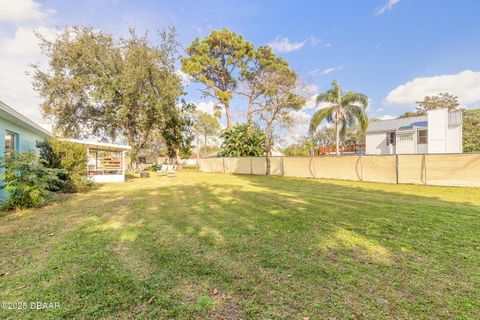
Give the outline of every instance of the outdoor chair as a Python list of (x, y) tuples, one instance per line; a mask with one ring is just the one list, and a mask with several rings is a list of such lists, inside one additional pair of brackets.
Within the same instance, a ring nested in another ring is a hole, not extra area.
[(176, 170), (177, 166), (175, 165), (170, 165), (167, 169), (167, 175), (170, 174), (174, 175), (176, 174)]
[(175, 165), (162, 165), (159, 171), (158, 169), (157, 172), (160, 175), (167, 175), (171, 174), (175, 175), (176, 174), (176, 170), (177, 166)]
[(168, 165), (161, 165), (160, 169), (158, 171), (157, 169), (157, 173), (160, 175), (164, 175), (167, 174), (167, 169)]

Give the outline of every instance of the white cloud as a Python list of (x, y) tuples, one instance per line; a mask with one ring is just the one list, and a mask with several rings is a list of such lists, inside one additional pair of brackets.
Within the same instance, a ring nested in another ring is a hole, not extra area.
[(303, 86), (301, 89), (302, 92), (306, 94), (314, 94), (318, 92), (318, 87), (316, 85), (312, 84), (310, 84)]
[(343, 65), (338, 65), (340, 66), (327, 68), (322, 71), (322, 73), (326, 75), (327, 74), (331, 73), (335, 71), (339, 71), (339, 70), (343, 69)]
[(397, 118), (396, 116), (390, 115), (386, 114), (388, 115), (384, 115), (377, 117), (376, 118), (380, 120), (388, 120)]
[(314, 69), (308, 72), (308, 75), (312, 76), (325, 75), (329, 74), (333, 72), (339, 71), (343, 69), (343, 65), (338, 65), (340, 66), (333, 67), (323, 68), (325, 69), (320, 68)]
[[(40, 110), (40, 100), (37, 94), (33, 89), (32, 84), (32, 77), (26, 73), (32, 71), (31, 64), (36, 62), (41, 66), (46, 66), (46, 59), (41, 54), (38, 44), (38, 39), (35, 37), (33, 28), (18, 27), (13, 38), (4, 39), (0, 39), (1, 46), (0, 53), (0, 71), (0, 99), (32, 120), (49, 128), (43, 121)], [(40, 27), (35, 29), (49, 38), (55, 35), (56, 30), (45, 27)]]
[(311, 117), (312, 116), (303, 111), (299, 110), (300, 111), (292, 111), (291, 114), (292, 120), (293, 122), (291, 126), (286, 129), (285, 141), (287, 144), (297, 143), (300, 139), (308, 134), (309, 125)]
[(301, 42), (294, 42), (290, 41), (287, 37), (278, 37), (273, 41), (268, 44), (274, 51), (287, 53), (290, 52), (298, 50), (304, 46), (306, 42), (306, 40), (305, 40)]
[(44, 24), (44, 20), (54, 12), (53, 10), (44, 10), (38, 2), (21, 0), (15, 1), (8, 1), (0, 0), (0, 22), (12, 23), (15, 28), (15, 34), (1, 34), (0, 39), (0, 99), (32, 120), (50, 130), (50, 125), (42, 119), (40, 107), (40, 99), (34, 90), (31, 83), (33, 79), (26, 73), (32, 70), (30, 64), (37, 63), (41, 66), (46, 66), (46, 59), (42, 56), (34, 30), (49, 39), (53, 39), (56, 33), (55, 29), (50, 28)]
[(40, 20), (47, 17), (56, 11), (49, 9), (43, 9), (41, 4), (33, 0), (0, 0), (0, 21), (7, 22), (11, 22), (15, 23), (36, 20)]
[(461, 105), (466, 106), (480, 102), (480, 72), (476, 72), (471, 70), (466, 70), (456, 74), (452, 74), (427, 77), (418, 77), (392, 90), (385, 99), (385, 103), (392, 105), (402, 105), (413, 104), (417, 101), (421, 100), (426, 96), (431, 96), (443, 92), (447, 92), (457, 96)]
[(389, 11), (393, 10), (393, 8), (401, 1), (399, 0), (388, 0), (388, 1), (383, 4), (383, 5), (376, 7), (373, 13), (373, 14), (377, 16), (382, 15)]
[(317, 93), (307, 98), (306, 103), (303, 109), (306, 110), (315, 110), (317, 109), (316, 104)]
[[(300, 42), (290, 41), (287, 37), (277, 36), (273, 41), (268, 44), (274, 51), (282, 53), (287, 53), (295, 51), (300, 49), (308, 44), (312, 46), (317, 46), (323, 42), (319, 39), (312, 36)], [(324, 47), (328, 47), (331, 45), (325, 42)]]
[(176, 72), (178, 76), (179, 76), (181, 81), (184, 86), (186, 86), (192, 81), (192, 77), (182, 71), (183, 70), (177, 69)]
[(210, 101), (203, 101), (195, 103), (197, 107), (198, 110), (208, 113), (212, 115), (214, 114), (214, 107), (218, 104), (213, 101), (209, 100)]
[(18, 56), (30, 56), (41, 57), (41, 51), (39, 46), (39, 42), (35, 34), (36, 33), (40, 34), (49, 40), (53, 40), (57, 34), (57, 30), (42, 26), (34, 28), (19, 26), (17, 28), (13, 39), (6, 39), (3, 48), (5, 55)]

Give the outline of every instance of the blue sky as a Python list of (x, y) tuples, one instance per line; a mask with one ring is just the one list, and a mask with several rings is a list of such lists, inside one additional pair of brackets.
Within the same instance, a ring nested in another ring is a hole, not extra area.
[[(296, 69), (311, 95), (328, 89), (332, 80), (337, 79), (345, 89), (359, 91), (368, 95), (371, 101), (368, 111), (370, 116), (385, 117), (398, 115), (414, 108), (414, 102), (425, 95), (448, 91), (459, 96), (460, 102), (467, 107), (478, 105), (480, 98), (480, 1), (471, 0), (453, 1), (416, 0), (322, 1), (116, 1), (42, 1), (26, 0), (10, 1), (0, 0), (0, 37), (0, 99), (39, 121), (38, 99), (31, 90), (27, 92), (29, 80), (24, 74), (28, 60), (42, 61), (33, 38), (27, 35), (33, 29), (53, 33), (53, 28), (76, 24), (87, 24), (119, 36), (126, 34), (129, 26), (134, 25), (139, 31), (161, 29), (173, 25), (177, 28), (180, 42), (187, 47), (195, 37), (204, 37), (213, 30), (225, 27), (242, 35), (257, 46), (269, 44)], [(188, 99), (200, 103), (202, 108), (208, 110), (214, 102), (200, 98), (195, 85), (190, 84)], [(298, 116), (296, 131), (302, 131), (314, 108), (311, 102)], [(240, 108), (237, 100), (237, 117), (241, 118)]]

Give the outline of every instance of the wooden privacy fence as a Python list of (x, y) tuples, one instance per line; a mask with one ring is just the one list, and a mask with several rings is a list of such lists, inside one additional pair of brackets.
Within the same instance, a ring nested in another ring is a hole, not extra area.
[[(322, 178), (361, 181), (393, 183), (449, 186), (480, 187), (480, 154), (429, 154), (425, 155), (414, 154), (410, 155), (384, 155), (380, 156), (368, 155), (321, 156), (317, 157), (271, 157), (271, 175), (291, 177)], [(259, 175), (265, 175), (265, 157), (239, 157), (237, 158), (212, 158), (200, 159), (199, 167), (201, 172), (225, 173)]]

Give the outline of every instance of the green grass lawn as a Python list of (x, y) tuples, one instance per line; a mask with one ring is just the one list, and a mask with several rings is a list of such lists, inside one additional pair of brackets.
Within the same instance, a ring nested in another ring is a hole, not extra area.
[(126, 183), (104, 185), (89, 193), (64, 196), (60, 202), (40, 209), (12, 212), (0, 216), (0, 302), (60, 302), (60, 309), (45, 311), (0, 309), (0, 318), (159, 319), (169, 318), (188, 319), (324, 319), (437, 318), (480, 319), (480, 189), (447, 188), (269, 177), (180, 172), (176, 177), (135, 178)]

